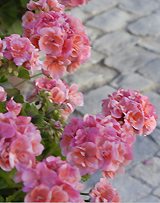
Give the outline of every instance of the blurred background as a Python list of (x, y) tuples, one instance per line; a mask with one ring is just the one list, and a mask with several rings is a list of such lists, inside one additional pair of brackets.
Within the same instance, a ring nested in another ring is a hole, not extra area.
[[(139, 90), (144, 94), (148, 96), (155, 106), (158, 114), (160, 117), (160, 27), (160, 0), (90, 0), (89, 4), (78, 8), (76, 8), (69, 12), (76, 17), (80, 18), (83, 22), (90, 39), (92, 47), (92, 55), (90, 60), (86, 63), (75, 73), (71, 75), (68, 75), (64, 78), (71, 83), (77, 83), (84, 94), (84, 107), (78, 109), (75, 113), (78, 117), (88, 113), (97, 113), (101, 110), (100, 101), (107, 96), (120, 87)], [(160, 202), (160, 121), (159, 119), (157, 128), (151, 136), (138, 138), (134, 148), (134, 160), (127, 168), (125, 174), (121, 174), (113, 180), (113, 184), (121, 194), (122, 202)], [(25, 12), (27, 0), (0, 0), (0, 34), (21, 33), (21, 15)], [(97, 180), (100, 174), (96, 174), (87, 184), (87, 188), (90, 188)]]

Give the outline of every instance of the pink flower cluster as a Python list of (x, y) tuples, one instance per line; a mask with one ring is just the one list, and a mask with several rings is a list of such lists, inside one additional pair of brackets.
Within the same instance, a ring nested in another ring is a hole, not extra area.
[(118, 91), (109, 96), (109, 98), (102, 101), (102, 113), (106, 116), (110, 115), (120, 123), (122, 127), (126, 130), (126, 133), (130, 132), (131, 134), (138, 135), (143, 135), (141, 134), (147, 135), (151, 133), (155, 129), (157, 116), (155, 112), (154, 106), (149, 101), (148, 97), (142, 95), (137, 91), (119, 89)]
[(40, 144), (41, 140), (41, 138), (39, 130), (31, 123), (31, 119), (30, 117), (18, 116), (21, 110), (21, 104), (15, 103), (12, 99), (7, 102), (6, 107), (8, 111), (7, 113), (0, 113), (0, 166), (3, 170), (8, 171), (12, 170), (15, 166), (17, 168), (23, 165), (24, 166), (32, 166), (32, 165), (35, 161), (35, 157), (41, 154), (43, 150), (43, 146)]
[(21, 36), (17, 34), (13, 34), (9, 36), (4, 38), (3, 41), (3, 49), (2, 53), (3, 55), (6, 59), (11, 60), (18, 66), (22, 66), (22, 65), (33, 72), (40, 69), (41, 67), (39, 59), (39, 53), (37, 49), (32, 45), (29, 39), (25, 37), (21, 37)]
[[(53, 77), (54, 78), (59, 78), (64, 75), (65, 71), (72, 72), (77, 69), (80, 64), (85, 62), (89, 58), (90, 54), (90, 47), (89, 40), (84, 30), (82, 23), (77, 19), (63, 12), (63, 8), (59, 5), (57, 1), (54, 0), (50, 1), (45, 0), (41, 0), (34, 3), (31, 1), (28, 5), (29, 10), (35, 10), (38, 6), (38, 9), (43, 9), (36, 13), (29, 11), (26, 12), (22, 19), (23, 20), (24, 36), (29, 38), (36, 48), (40, 49), (44, 55), (44, 63), (43, 70), (45, 74)], [(50, 6), (56, 4), (56, 7)]]
[(91, 198), (90, 202), (101, 203), (99, 202), (104, 202), (108, 203), (106, 202), (115, 203), (120, 203), (120, 198), (116, 190), (112, 187), (110, 183), (108, 183), (107, 179), (103, 178), (102, 179), (101, 177), (100, 182), (97, 183), (90, 193)]
[(71, 8), (76, 7), (81, 5), (85, 5), (89, 0), (59, 0), (60, 3), (64, 5), (66, 6), (64, 7)]
[(78, 169), (74, 166), (72, 166), (65, 161), (62, 161), (59, 157), (55, 157), (51, 156), (40, 162), (38, 163), (31, 168), (21, 168), (21, 169), (18, 173), (15, 178), (15, 181), (19, 182), (22, 181), (24, 185), (23, 191), (28, 192), (28, 193), (25, 198), (25, 202), (83, 202), (82, 198), (80, 196), (80, 192), (78, 191), (82, 189), (82, 184), (81, 186), (80, 181), (81, 177)]
[(65, 117), (72, 113), (77, 106), (82, 106), (83, 104), (83, 97), (82, 93), (78, 92), (78, 86), (75, 84), (71, 84), (73, 85), (69, 86), (61, 80), (60, 79), (56, 80), (47, 78), (48, 77), (44, 77), (42, 78), (38, 78), (35, 82), (35, 86), (38, 92), (43, 90), (47, 92), (48, 92), (48, 96), (51, 101), (60, 105), (62, 115)]
[(27, 7), (28, 9), (33, 11), (34, 10), (38, 10), (46, 12), (52, 11), (56, 11), (57, 12), (62, 11), (64, 10), (64, 6), (61, 4), (56, 0), (41, 0), (34, 2), (36, 1), (31, 0), (30, 1), (27, 5)]
[(123, 130), (118, 122), (114, 119), (109, 116), (104, 118), (102, 115), (93, 116), (89, 115), (84, 117), (84, 119), (73, 118), (67, 126), (66, 126), (60, 142), (61, 147), (63, 155), (67, 156), (67, 161), (72, 164), (76, 166), (80, 169), (81, 175), (92, 174), (99, 170), (103, 171), (105, 176), (109, 177), (113, 177), (118, 171), (122, 170), (125, 165), (132, 159), (132, 145), (135, 140), (133, 136), (127, 135), (123, 132)]

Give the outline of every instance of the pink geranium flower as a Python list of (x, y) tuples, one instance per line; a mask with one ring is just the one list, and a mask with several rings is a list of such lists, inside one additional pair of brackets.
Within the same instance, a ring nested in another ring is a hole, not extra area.
[(39, 92), (45, 90), (48, 94), (48, 98), (53, 102), (60, 105), (60, 109), (62, 114), (64, 118), (67, 118), (74, 110), (77, 106), (81, 106), (83, 103), (83, 97), (82, 93), (78, 92), (78, 88), (75, 84), (71, 86), (69, 86), (61, 80), (60, 79), (56, 80), (54, 79), (50, 79), (46, 77), (42, 78), (38, 78), (35, 82), (35, 85), (38, 93)]
[(38, 51), (31, 43), (29, 39), (25, 37), (21, 37), (21, 36), (17, 34), (13, 34), (7, 37), (3, 40), (6, 45), (6, 46), (3, 52), (4, 57), (8, 59), (9, 60), (13, 60), (14, 63), (18, 66), (24, 65), (25, 67), (33, 72), (41, 68), (41, 64), (39, 60), (39, 55)]
[(40, 0), (36, 2), (31, 0), (27, 5), (27, 8), (30, 10), (38, 10), (45, 11), (45, 12), (53, 10), (54, 11), (62, 11), (64, 10), (64, 6), (60, 4), (57, 0)]
[(2, 86), (0, 86), (0, 102), (6, 101), (7, 94)]
[[(4, 114), (0, 113), (0, 166), (3, 170), (8, 171), (12, 170), (15, 166), (18, 169), (21, 165), (24, 166), (33, 166), (31, 165), (35, 163), (35, 157), (41, 154), (43, 150), (43, 146), (40, 144), (41, 140), (40, 132), (38, 131), (34, 125), (30, 122), (31, 118), (22, 116), (17, 116), (17, 108), (16, 110), (12, 108), (13, 112), (8, 112)], [(10, 108), (7, 109), (10, 110)]]
[(127, 135), (124, 130), (117, 121), (110, 116), (106, 117), (100, 114), (96, 116), (86, 115), (83, 119), (75, 119), (77, 118), (72, 119), (70, 123), (65, 127), (60, 143), (62, 150), (63, 155), (65, 155), (70, 163), (78, 167), (82, 175), (88, 174), (92, 174), (98, 170), (103, 171), (105, 175), (109, 177), (109, 174), (113, 176), (118, 172), (122, 170), (124, 166), (128, 164), (131, 159), (132, 161), (132, 146), (135, 140), (133, 136), (129, 134)]
[(12, 97), (8, 102), (7, 100), (6, 108), (8, 111), (14, 113), (15, 115), (19, 115), (20, 112), (22, 107), (22, 104), (18, 103), (16, 103), (13, 99)]
[(90, 193), (91, 198), (91, 202), (95, 202), (97, 203), (101, 202), (108, 203), (106, 202), (118, 203), (120, 202), (120, 198), (119, 195), (116, 190), (112, 187), (110, 183), (109, 184), (106, 178), (102, 178), (101, 177), (100, 182), (97, 183)]
[(63, 9), (52, 9), (50, 5), (55, 3), (57, 1), (49, 0), (41, 0), (36, 2), (30, 1), (27, 7), (31, 10), (38, 10), (38, 12), (34, 13), (30, 11), (26, 12), (22, 19), (24, 23), (22, 23), (24, 30), (23, 35), (29, 38), (36, 48), (40, 49), (45, 55), (43, 67), (44, 74), (51, 76), (53, 78), (59, 78), (63, 76), (66, 71), (71, 72), (75, 71), (79, 65), (83, 63), (89, 58), (90, 54), (90, 45), (89, 40), (84, 30), (82, 23), (77, 19), (63, 12)]
[(81, 177), (78, 168), (69, 164), (65, 161), (61, 161), (60, 157), (55, 157), (51, 156), (40, 162), (38, 163), (29, 168), (24, 167), (20, 167), (16, 177), (17, 182), (18, 182), (22, 181), (24, 185), (23, 190), (26, 192), (28, 192), (25, 198), (26, 203), (27, 202), (29, 201), (34, 202), (40, 201), (47, 202), (83, 202), (79, 191), (82, 189), (80, 181)]
[(137, 91), (133, 91), (129, 90), (119, 89), (118, 91), (109, 96), (109, 98), (102, 101), (102, 113), (106, 116), (110, 115), (117, 120), (126, 131), (126, 133), (129, 131), (133, 133), (133, 134), (137, 134), (141, 135), (143, 134), (147, 135), (149, 134), (155, 129), (156, 125), (157, 116), (154, 108), (147, 97), (142, 95)]
[(64, 5), (66, 6), (64, 7), (70, 8), (75, 7), (86, 4), (88, 1), (89, 0), (59, 0), (60, 3)]

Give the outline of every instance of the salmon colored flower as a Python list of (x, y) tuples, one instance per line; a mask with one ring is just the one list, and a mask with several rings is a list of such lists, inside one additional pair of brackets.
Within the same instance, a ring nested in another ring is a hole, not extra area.
[(31, 191), (31, 192), (27, 194), (24, 200), (26, 201), (24, 202), (50, 202), (50, 198), (51, 199), (49, 191), (50, 191), (48, 187), (44, 185), (40, 185), (36, 187)]
[(69, 15), (64, 13), (60, 8), (60, 10), (56, 9), (57, 10), (50, 9), (52, 2), (54, 6), (55, 1), (51, 0), (40, 0), (36, 2), (31, 1), (28, 5), (30, 10), (34, 10), (38, 9), (38, 12), (34, 13), (30, 11), (25, 14), (22, 19), (23, 21), (22, 25), (24, 29), (23, 36), (28, 37), (34, 45), (37, 48), (44, 52), (45, 56), (43, 67), (43, 73), (52, 77), (53, 78), (59, 78), (63, 76), (66, 71), (71, 72), (75, 71), (79, 66), (81, 64), (85, 62), (90, 56), (90, 45), (89, 40), (84, 30), (82, 23), (77, 19)]
[(156, 124), (157, 116), (155, 112), (154, 106), (152, 105), (147, 97), (142, 95), (137, 91), (133, 91), (129, 90), (119, 89), (118, 91), (109, 96), (109, 98), (102, 101), (102, 113), (106, 116), (110, 115), (117, 120), (126, 131), (126, 133), (129, 131), (133, 133), (135, 135), (143, 135), (141, 134), (147, 135), (151, 133), (155, 128)]
[(27, 5), (27, 8), (30, 10), (39, 10), (47, 12), (50, 11), (62, 11), (64, 10), (64, 6), (60, 4), (57, 0), (40, 0), (36, 2), (31, 0), (30, 1)]
[(64, 7), (70, 8), (79, 6), (84, 5), (90, 0), (59, 0), (60, 3), (64, 5), (66, 6)]
[(21, 36), (17, 34), (13, 34), (9, 36), (4, 38), (4, 40), (3, 40), (6, 45), (6, 46), (3, 52), (4, 57), (8, 59), (9, 60), (11, 60), (18, 66), (24, 65), (25, 67), (33, 72), (34, 72), (35, 68), (36, 70), (41, 69), (41, 64), (39, 60), (39, 53), (37, 49), (32, 45), (29, 39), (25, 37), (21, 37)]
[(90, 193), (91, 198), (90, 202), (94, 202), (98, 203), (101, 202), (108, 203), (106, 202), (110, 203), (108, 202), (116, 203), (120, 203), (120, 198), (118, 193), (117, 192), (111, 185), (106, 178), (102, 178), (101, 177), (100, 182), (97, 183)]

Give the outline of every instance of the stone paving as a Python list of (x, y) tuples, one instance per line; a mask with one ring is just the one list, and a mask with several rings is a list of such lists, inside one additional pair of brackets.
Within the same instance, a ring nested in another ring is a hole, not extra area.
[[(89, 4), (83, 7), (74, 9), (71, 13), (83, 20), (92, 43), (92, 54), (91, 59), (74, 74), (66, 78), (71, 82), (75, 82), (79, 84), (80, 88), (84, 94), (85, 105), (76, 111), (76, 115), (82, 115), (86, 113), (96, 113), (100, 111), (100, 100), (120, 87), (134, 89), (138, 89), (144, 94), (150, 97), (151, 101), (155, 104), (157, 111), (160, 117), (160, 58), (160, 0), (91, 0)], [(122, 198), (122, 202), (160, 202), (160, 120), (158, 120), (158, 127), (151, 136), (138, 138), (134, 148), (134, 161), (128, 167), (125, 174), (118, 175), (113, 183), (120, 193)], [(98, 176), (96, 174), (88, 184), (94, 184), (97, 180)]]

